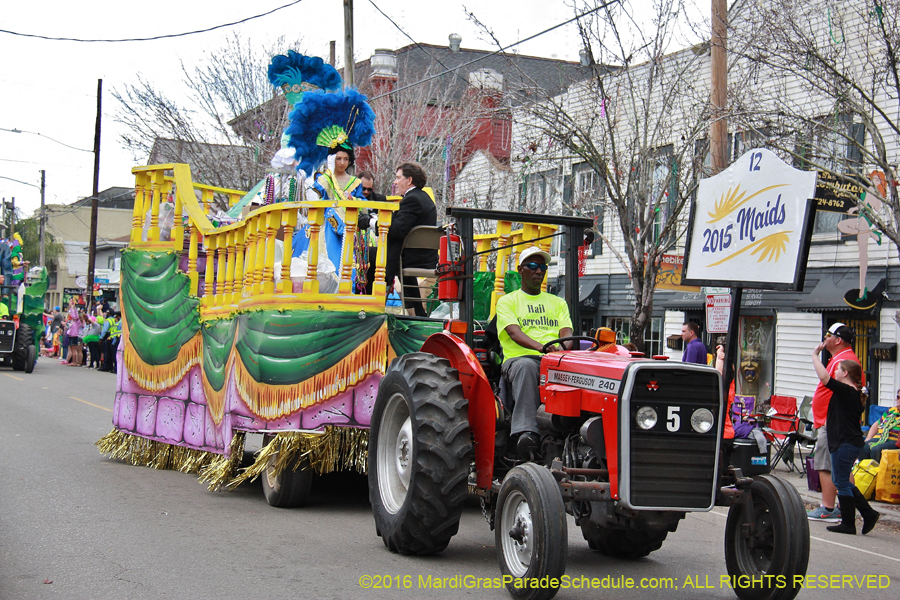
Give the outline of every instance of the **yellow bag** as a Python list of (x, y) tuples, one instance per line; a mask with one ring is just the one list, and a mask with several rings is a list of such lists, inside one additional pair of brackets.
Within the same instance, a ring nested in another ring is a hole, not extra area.
[(895, 504), (900, 504), (900, 450), (883, 450), (876, 482), (875, 500)]
[(866, 459), (861, 461), (854, 467), (852, 472), (854, 483), (866, 499), (871, 499), (876, 487), (876, 478), (879, 472), (879, 463), (872, 459)]

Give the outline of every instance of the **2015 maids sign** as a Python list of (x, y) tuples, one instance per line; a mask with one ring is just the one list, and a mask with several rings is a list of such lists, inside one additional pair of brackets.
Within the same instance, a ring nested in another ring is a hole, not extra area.
[(786, 164), (770, 151), (754, 148), (716, 176), (701, 180), (688, 232), (683, 283), (690, 285), (715, 285), (769, 289), (802, 290), (813, 220), (815, 213), (813, 201), (817, 173), (797, 170)]

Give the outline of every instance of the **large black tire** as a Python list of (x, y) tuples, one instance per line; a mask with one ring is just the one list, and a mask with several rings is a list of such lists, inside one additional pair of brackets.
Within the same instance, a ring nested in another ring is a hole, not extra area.
[(281, 508), (298, 508), (307, 504), (313, 476), (313, 472), (306, 463), (297, 466), (296, 470), (291, 466), (284, 468), (279, 474), (275, 474), (273, 456), (261, 478), (263, 490), (267, 503), (271, 506)]
[(557, 594), (558, 587), (535, 587), (516, 585), (521, 578), (539, 580), (545, 577), (558, 580), (565, 573), (567, 558), (567, 528), (565, 508), (559, 486), (549, 470), (534, 463), (527, 463), (511, 469), (502, 483), (497, 499), (495, 523), (495, 545), (501, 573), (516, 578), (506, 586), (512, 596), (520, 600), (548, 600)]
[(448, 360), (425, 353), (411, 353), (397, 359), (381, 382), (373, 411), (368, 448), (368, 488), (377, 532), (391, 551), (403, 554), (426, 555), (442, 551), (457, 532), (463, 504), (467, 496), (467, 483), (472, 451), (468, 420), (468, 400), (464, 397), (457, 373)]
[(24, 371), (29, 374), (33, 372), (37, 360), (35, 346), (30, 344), (27, 348), (27, 352), (26, 359), (24, 367)]
[(29, 347), (34, 353), (34, 331), (29, 325), (21, 324), (16, 332), (16, 339), (14, 349), (11, 356), (13, 369), (17, 371), (25, 371), (28, 365)]
[(666, 538), (669, 531), (668, 529), (658, 529), (638, 530), (602, 527), (588, 520), (584, 520), (581, 525), (582, 533), (590, 548), (607, 556), (629, 559), (636, 559), (644, 557), (661, 547)]
[[(805, 576), (807, 571), (810, 545), (808, 520), (802, 500), (794, 486), (773, 475), (763, 475), (755, 478), (749, 490), (751, 499), (748, 510), (740, 501), (732, 505), (727, 516), (725, 539), (725, 555), (727, 572), (732, 578), (734, 591), (741, 600), (791, 600), (802, 588), (794, 583), (794, 575)], [(753, 576), (765, 584), (752, 585)]]

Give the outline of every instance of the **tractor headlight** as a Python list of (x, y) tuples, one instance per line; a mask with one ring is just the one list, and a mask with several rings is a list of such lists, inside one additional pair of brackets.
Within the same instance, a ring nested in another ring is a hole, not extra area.
[(658, 418), (657, 413), (654, 408), (647, 406), (639, 408), (636, 414), (636, 424), (642, 429), (647, 430), (651, 429), (656, 425)]
[(712, 412), (705, 408), (699, 408), (692, 413), (691, 420), (692, 428), (699, 433), (706, 433), (710, 431), (714, 424), (714, 418)]

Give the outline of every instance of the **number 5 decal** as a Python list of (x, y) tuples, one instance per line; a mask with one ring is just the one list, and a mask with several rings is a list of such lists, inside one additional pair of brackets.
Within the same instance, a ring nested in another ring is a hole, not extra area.
[(680, 416), (678, 412), (681, 408), (678, 406), (668, 406), (666, 426), (670, 432), (677, 432), (680, 428)]

